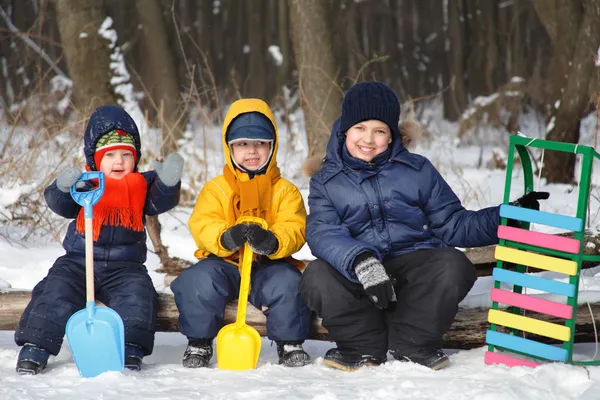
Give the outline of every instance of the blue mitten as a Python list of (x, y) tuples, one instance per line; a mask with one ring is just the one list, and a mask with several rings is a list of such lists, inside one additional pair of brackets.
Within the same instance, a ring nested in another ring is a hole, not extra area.
[(172, 153), (166, 157), (163, 163), (153, 161), (152, 164), (157, 173), (158, 177), (162, 183), (169, 187), (174, 186), (181, 180), (183, 169), (184, 159), (177, 153)]

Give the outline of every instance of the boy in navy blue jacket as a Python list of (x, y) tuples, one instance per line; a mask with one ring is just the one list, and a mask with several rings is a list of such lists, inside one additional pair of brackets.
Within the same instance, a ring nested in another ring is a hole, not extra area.
[[(324, 167), (312, 177), (310, 184), (307, 242), (317, 259), (306, 268), (300, 283), (301, 295), (309, 307), (323, 318), (323, 324), (338, 347), (328, 351), (324, 359), (325, 364), (335, 368), (352, 370), (364, 365), (378, 365), (386, 360), (388, 349), (395, 359), (414, 362), (439, 370), (449, 363), (447, 355), (441, 350), (442, 336), (449, 328), (457, 312), (459, 302), (466, 296), (476, 279), (475, 268), (463, 253), (453, 247), (474, 247), (494, 244), (498, 242), (499, 206), (476, 211), (466, 210), (450, 187), (429, 160), (405, 149), (398, 131), (400, 107), (396, 94), (385, 84), (378, 82), (362, 82), (352, 87), (343, 98), (341, 117), (333, 126)], [(517, 201), (517, 205), (539, 209), (538, 199), (547, 198), (547, 193), (532, 192)]]
[[(143, 356), (152, 354), (158, 301), (156, 291), (144, 265), (147, 256), (145, 222), (145, 215), (158, 215), (175, 207), (179, 201), (183, 160), (177, 152), (167, 156), (163, 164), (155, 164), (155, 171), (139, 173), (137, 167), (141, 154), (140, 136), (136, 124), (126, 111), (116, 106), (101, 106), (91, 116), (84, 135), (84, 151), (88, 170), (103, 172), (105, 177), (105, 192), (94, 208), (93, 228), (95, 297), (116, 311), (123, 319), (125, 330), (125, 367), (134, 370), (141, 369)], [(74, 201), (70, 194), (70, 187), (76, 183), (81, 174), (79, 168), (66, 168), (44, 192), (45, 199), (51, 210), (63, 217), (71, 219), (63, 244), (66, 254), (58, 258), (44, 279), (34, 287), (32, 297), (21, 318), (15, 334), (15, 342), (22, 347), (18, 357), (16, 371), (23, 374), (37, 374), (46, 367), (49, 355), (57, 355), (61, 348), (67, 322), (72, 314), (84, 308), (86, 299), (85, 280), (85, 242), (83, 208)]]

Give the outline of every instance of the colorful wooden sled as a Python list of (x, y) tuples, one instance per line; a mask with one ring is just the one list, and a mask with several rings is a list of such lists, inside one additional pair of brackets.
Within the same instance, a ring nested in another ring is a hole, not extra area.
[[(511, 136), (510, 140), (504, 197), (504, 203), (500, 208), (501, 224), (498, 230), (499, 243), (495, 253), (497, 264), (493, 272), (494, 286), (491, 292), (492, 307), (487, 317), (491, 325), (486, 335), (488, 350), (485, 355), (485, 364), (502, 364), (510, 366), (522, 366), (537, 367), (541, 362), (554, 361), (584, 365), (600, 365), (600, 361), (573, 361), (573, 348), (579, 279), (582, 261), (600, 261), (600, 256), (584, 254), (584, 233), (593, 159), (600, 156), (592, 147), (517, 136)], [(527, 147), (532, 147), (581, 155), (581, 171), (576, 216), (570, 216), (544, 212), (511, 206), (509, 201), (515, 150), (519, 153), (525, 180), (525, 194), (533, 191), (533, 173)], [(573, 238), (545, 233), (529, 231), (529, 223), (533, 223), (573, 231)], [(526, 274), (527, 266), (562, 274), (569, 283)], [(553, 295), (551, 301), (530, 295), (531, 290), (541, 291)], [(562, 343), (562, 347), (536, 341), (533, 337), (549, 338)], [(545, 314), (558, 319), (559, 323), (545, 321), (535, 318), (536, 314)], [(521, 227), (506, 226), (509, 219), (521, 222)], [(507, 263), (517, 265), (514, 271), (507, 269)], [(512, 289), (501, 288), (502, 284), (512, 285)], [(499, 304), (509, 306), (501, 311)]]

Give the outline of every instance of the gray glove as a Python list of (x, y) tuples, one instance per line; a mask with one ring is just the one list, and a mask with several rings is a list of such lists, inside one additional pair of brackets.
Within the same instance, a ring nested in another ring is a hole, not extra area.
[[(72, 167), (69, 167), (62, 171), (57, 178), (56, 181), (57, 188), (61, 191), (65, 193), (69, 193), (70, 189), (77, 181), (80, 177), (82, 173), (80, 169)], [(85, 185), (85, 182), (81, 182), (82, 185)]]
[(390, 302), (397, 301), (393, 285), (383, 265), (369, 252), (363, 253), (356, 257), (355, 264), (355, 272), (359, 281), (362, 285), (365, 291), (371, 300), (378, 308), (383, 309), (387, 308)]
[(184, 159), (177, 153), (172, 153), (165, 158), (163, 163), (153, 161), (152, 164), (157, 173), (158, 177), (162, 183), (169, 187), (174, 186), (181, 180), (183, 169)]

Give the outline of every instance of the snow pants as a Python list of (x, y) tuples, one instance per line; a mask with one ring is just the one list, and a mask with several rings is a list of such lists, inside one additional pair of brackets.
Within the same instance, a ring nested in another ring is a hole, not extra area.
[[(63, 340), (68, 319), (76, 312), (85, 308), (86, 302), (85, 271), (85, 258), (66, 255), (57, 259), (45, 278), (34, 287), (31, 300), (20, 319), (19, 326), (15, 333), (15, 342), (20, 346), (29, 343), (37, 344), (55, 355), (59, 353)], [(158, 302), (158, 297), (150, 277), (144, 265), (136, 262), (112, 261), (108, 262), (94, 261), (95, 298), (117, 312), (123, 320), (125, 331), (125, 342), (140, 346), (146, 355), (151, 354), (153, 350)]]
[[(241, 278), (238, 267), (216, 256), (209, 256), (184, 271), (170, 284), (179, 312), (179, 326), (181, 333), (190, 339), (213, 339), (223, 325), (225, 308), (228, 302), (238, 298)], [(297, 268), (280, 260), (265, 260), (253, 264), (249, 302), (265, 314), (267, 321), (266, 325), (268, 338), (275, 341), (304, 341), (309, 334), (311, 318), (309, 310), (300, 296), (298, 289), (301, 273)]]
[(325, 261), (318, 259), (310, 263), (305, 270), (300, 285), (301, 295), (309, 307), (321, 317), (323, 326), (328, 330), (330, 338), (336, 342), (339, 347), (354, 348), (364, 354), (385, 358), (388, 350), (397, 350), (404, 355), (420, 348), (441, 348), (441, 337), (450, 327), (458, 310), (458, 304), (466, 296), (476, 279), (475, 267), (463, 253), (453, 248), (416, 250), (384, 262), (388, 274), (395, 282), (397, 301), (384, 310), (378, 309), (371, 301), (360, 284), (351, 282)]

